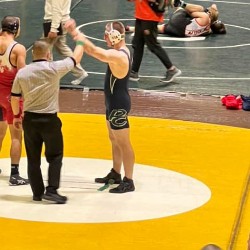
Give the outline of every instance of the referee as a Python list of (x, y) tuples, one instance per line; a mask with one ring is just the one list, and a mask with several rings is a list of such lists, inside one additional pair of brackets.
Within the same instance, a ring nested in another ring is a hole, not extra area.
[[(16, 129), (23, 129), (24, 133), (24, 139), (27, 156), (28, 166), (28, 173), (34, 201), (48, 200), (58, 204), (65, 204), (68, 198), (57, 193), (59, 186), (63, 155), (63, 137), (61, 129), (62, 124), (60, 119), (57, 115), (59, 108), (58, 100), (59, 96), (60, 79), (67, 73), (74, 68), (76, 64), (80, 62), (84, 51), (81, 41), (76, 42), (76, 46), (74, 52), (73, 57), (67, 57), (66, 59), (57, 61), (49, 61), (50, 55), (50, 45), (45, 41), (37, 40), (33, 46), (33, 62), (21, 69), (16, 76), (12, 89), (11, 96), (11, 103), (14, 115), (14, 119), (13, 124)], [(48, 170), (48, 184), (45, 189), (41, 168), (41, 155), (43, 142), (45, 146), (45, 156), (49, 165)], [(24, 100), (24, 116), (22, 122), (22, 114), (20, 111), (19, 100), (22, 96)]]

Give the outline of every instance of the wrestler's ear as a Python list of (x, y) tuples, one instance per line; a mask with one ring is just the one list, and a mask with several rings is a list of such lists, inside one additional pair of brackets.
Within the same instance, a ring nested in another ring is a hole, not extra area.
[(47, 51), (47, 55), (46, 56), (48, 60), (51, 60), (51, 51), (50, 49)]
[(21, 25), (20, 18), (18, 17), (16, 17), (16, 21), (18, 25), (18, 26), (17, 30), (15, 34), (15, 38), (19, 37), (20, 35)]

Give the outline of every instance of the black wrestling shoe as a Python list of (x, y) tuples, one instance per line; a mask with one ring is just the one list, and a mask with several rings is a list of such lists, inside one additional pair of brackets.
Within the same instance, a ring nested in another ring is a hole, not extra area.
[(114, 181), (114, 184), (120, 184), (121, 182), (121, 174), (118, 173), (112, 168), (109, 174), (106, 176), (102, 178), (95, 178), (95, 182), (98, 183), (102, 183), (109, 184), (111, 179), (112, 180)]
[(48, 201), (52, 202), (56, 204), (65, 204), (67, 200), (67, 197), (65, 196), (60, 195), (56, 192), (48, 192), (46, 191), (44, 195), (43, 194), (42, 199)]
[(131, 192), (135, 190), (135, 188), (134, 183), (132, 179), (128, 179), (127, 177), (124, 177), (122, 182), (115, 188), (109, 190), (110, 193), (122, 193)]
[(18, 174), (14, 174), (16, 175), (11, 175), (9, 181), (9, 185), (12, 186), (26, 185), (29, 184), (29, 180), (22, 177)]

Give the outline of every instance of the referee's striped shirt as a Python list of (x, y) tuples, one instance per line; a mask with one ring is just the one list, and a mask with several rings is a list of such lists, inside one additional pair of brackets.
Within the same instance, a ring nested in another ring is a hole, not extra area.
[(22, 96), (24, 100), (24, 106), (23, 110), (28, 112), (41, 113), (57, 113), (59, 110), (59, 100), (60, 79), (67, 73), (75, 67), (76, 63), (74, 59), (70, 57), (65, 58), (67, 59), (56, 61), (36, 60), (31, 63), (18, 71), (13, 84), (11, 94), (13, 96)]

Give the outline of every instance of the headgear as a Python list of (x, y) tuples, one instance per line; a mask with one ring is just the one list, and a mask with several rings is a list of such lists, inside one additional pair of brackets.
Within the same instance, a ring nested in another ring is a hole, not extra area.
[(19, 31), (20, 23), (20, 19), (18, 17), (12, 16), (6, 16), (2, 19), (1, 23), (1, 27), (2, 31), (6, 31), (12, 33), (16, 37)]
[[(110, 43), (111, 41), (112, 46), (118, 43), (125, 38), (125, 34), (121, 34), (118, 30), (114, 29), (113, 28), (113, 22), (111, 22), (110, 25), (110, 31), (105, 30), (105, 34), (109, 37)], [(119, 23), (121, 24), (120, 21)]]

